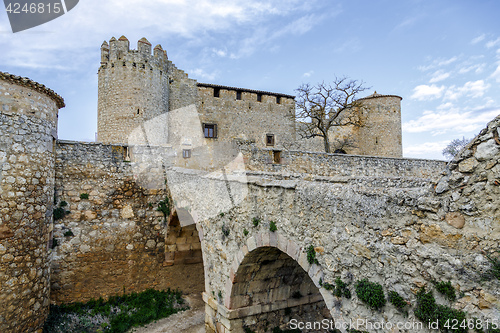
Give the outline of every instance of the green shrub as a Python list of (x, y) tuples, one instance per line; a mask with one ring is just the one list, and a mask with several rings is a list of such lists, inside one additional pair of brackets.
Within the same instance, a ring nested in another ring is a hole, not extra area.
[(307, 249), (307, 261), (311, 264), (316, 263), (314, 264), (319, 264), (319, 263), (316, 257), (316, 252), (313, 245), (310, 245)]
[(49, 316), (43, 327), (43, 332), (59, 332), (63, 333), (84, 332), (99, 332), (99, 330), (116, 333), (127, 332), (131, 327), (144, 325), (152, 321), (163, 318), (180, 311), (188, 309), (183, 304), (180, 292), (168, 291), (158, 291), (150, 289), (138, 294), (134, 293), (129, 295), (113, 296), (106, 301), (102, 299), (92, 300), (86, 303), (73, 303), (61, 305), (51, 305)]
[(455, 290), (451, 284), (451, 281), (445, 282), (442, 281), (440, 282), (435, 283), (435, 286), (436, 290), (448, 298), (450, 301), (454, 301), (456, 298)]
[(384, 294), (383, 289), (381, 285), (377, 283), (368, 281), (366, 278), (356, 282), (355, 288), (358, 298), (368, 305), (370, 308), (378, 310), (382, 308), (386, 304), (386, 300)]
[(65, 232), (64, 235), (66, 237), (74, 236), (73, 232), (70, 230), (69, 230)]
[(68, 205), (69, 204), (65, 201), (61, 201), (59, 205), (60, 207), (64, 207)]
[(167, 223), (167, 219), (170, 215), (170, 202), (168, 196), (166, 196), (164, 200), (158, 202), (158, 206), (156, 210), (157, 211), (162, 212), (164, 219), (164, 223)]
[(494, 257), (490, 255), (486, 254), (486, 256), (490, 262), (491, 264), (491, 268), (489, 272), (487, 273), (485, 277), (488, 279), (496, 278), (496, 279), (500, 280), (500, 257)]
[(275, 232), (277, 229), (276, 223), (274, 221), (270, 221), (270, 225), (269, 228), (271, 232)]
[(66, 212), (62, 207), (58, 207), (53, 210), (53, 219), (56, 220), (62, 219), (66, 214)]
[(259, 225), (260, 221), (260, 219), (256, 217), (255, 216), (252, 220), (252, 222), (255, 228), (256, 227)]
[(245, 228), (243, 231), (244, 236), (247, 236), (249, 233), (249, 231)]
[(342, 296), (348, 299), (352, 298), (351, 297), (351, 293), (346, 283), (343, 282), (340, 277), (337, 277), (335, 281), (336, 288), (334, 294), (339, 297), (343, 297)]
[(80, 195), (80, 199), (85, 200), (85, 199), (89, 199), (89, 194), (87, 193), (81, 193)]
[(388, 296), (388, 301), (395, 306), (397, 310), (406, 314), (408, 314), (408, 313), (405, 309), (408, 304), (406, 300), (402, 297), (395, 291), (389, 291)]
[[(460, 323), (466, 320), (466, 313), (447, 306), (437, 304), (431, 290), (428, 293), (423, 286), (417, 294), (417, 305), (414, 311), (416, 317), (425, 323), (438, 322), (438, 328), (443, 332), (464, 333), (468, 332), (467, 328), (460, 327)], [(444, 327), (449, 324), (456, 320), (459, 324), (453, 331), (448, 327)]]

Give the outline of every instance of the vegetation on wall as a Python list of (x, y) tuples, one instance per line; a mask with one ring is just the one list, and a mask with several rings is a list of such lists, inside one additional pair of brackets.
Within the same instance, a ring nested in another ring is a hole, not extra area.
[(256, 227), (259, 225), (260, 221), (260, 219), (256, 217), (255, 216), (252, 220), (253, 225)]
[(275, 232), (277, 229), (276, 223), (274, 221), (270, 221), (270, 225), (269, 228), (271, 232)]
[[(444, 305), (437, 304), (433, 295), (432, 291), (426, 291), (424, 286), (422, 287), (417, 294), (417, 304), (414, 312), (416, 317), (425, 323), (438, 323), (438, 328), (443, 332), (466, 333), (468, 332), (467, 327), (460, 327), (460, 323), (465, 322), (466, 318), (466, 313)], [(454, 330), (450, 330), (450, 326), (455, 322), (459, 323)]]
[(157, 211), (162, 212), (164, 218), (164, 222), (167, 223), (167, 218), (169, 217), (170, 213), (170, 202), (168, 196), (166, 196), (164, 200), (159, 202), (158, 203)]
[(366, 279), (361, 280), (356, 282), (355, 287), (356, 293), (359, 299), (365, 303), (371, 308), (377, 310), (381, 309), (386, 303), (386, 301), (382, 287), (379, 283), (371, 282)]
[(408, 314), (408, 312), (405, 308), (409, 305), (408, 302), (395, 291), (390, 291), (388, 294), (388, 301), (392, 304), (401, 312)]
[(89, 199), (89, 194), (87, 193), (81, 193), (80, 195), (80, 199), (84, 200)]
[(446, 282), (442, 281), (440, 282), (436, 282), (435, 285), (436, 290), (445, 296), (451, 301), (453, 301), (456, 299), (456, 295), (455, 290), (452, 285), (450, 281)]
[(307, 260), (309, 263), (310, 264), (319, 264), (319, 263), (316, 257), (316, 252), (313, 245), (310, 245), (307, 249)]
[(49, 316), (43, 328), (43, 333), (67, 333), (102, 332), (119, 333), (126, 332), (132, 327), (144, 325), (150, 322), (170, 315), (188, 308), (184, 303), (180, 292), (168, 290), (166, 291), (159, 291), (150, 289), (140, 293), (133, 293), (128, 295), (114, 296), (105, 301), (101, 298), (98, 300), (92, 300), (86, 303), (72, 303), (58, 306), (51, 304)]

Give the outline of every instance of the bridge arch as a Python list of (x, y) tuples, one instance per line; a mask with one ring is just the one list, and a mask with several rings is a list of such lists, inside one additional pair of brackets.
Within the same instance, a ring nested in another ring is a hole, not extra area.
[(207, 302), (207, 319), (213, 319), (207, 321), (207, 332), (244, 332), (245, 328), (258, 332), (267, 332), (277, 326), (289, 328), (290, 319), (295, 319), (299, 322), (321, 323), (325, 318), (329, 324), (333, 323), (332, 310), (334, 306), (334, 299), (333, 294), (320, 287), (319, 282), (324, 277), (320, 266), (315, 264), (311, 265), (307, 260), (307, 255), (301, 246), (281, 233), (277, 232), (261, 232), (248, 238), (236, 253), (226, 283), (224, 305), (210, 309), (210, 302)]

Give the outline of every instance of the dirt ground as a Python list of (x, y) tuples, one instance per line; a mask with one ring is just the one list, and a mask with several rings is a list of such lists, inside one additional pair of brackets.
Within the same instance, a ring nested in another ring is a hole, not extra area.
[(190, 294), (184, 297), (189, 304), (190, 308), (189, 310), (177, 313), (153, 323), (151, 323), (144, 327), (132, 329), (129, 333), (201, 333), (205, 333), (205, 326), (204, 322), (205, 316), (205, 312), (204, 303), (200, 293), (195, 294)]

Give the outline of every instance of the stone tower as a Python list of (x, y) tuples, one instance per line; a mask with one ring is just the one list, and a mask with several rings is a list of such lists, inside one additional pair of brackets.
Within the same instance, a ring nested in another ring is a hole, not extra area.
[(49, 284), (50, 276), (48, 255), (54, 197), (55, 175), (55, 150), (58, 110), (64, 106), (63, 99), (45, 86), (25, 78), (0, 72), (0, 332), (33, 332), (41, 328), (49, 312)]
[(371, 155), (383, 157), (402, 157), (402, 139), (401, 116), (401, 97), (394, 95), (383, 95), (375, 93), (359, 100), (365, 107), (361, 116), (363, 126), (357, 128), (358, 133), (356, 135), (359, 154), (364, 155)]
[(128, 38), (122, 36), (117, 41), (114, 37), (108, 42), (103, 42), (101, 49), (101, 65), (98, 72), (98, 124), (97, 141), (104, 143), (128, 143), (128, 137), (131, 132), (146, 122), (168, 111), (169, 96), (167, 68), (168, 64), (167, 54), (159, 44), (155, 47), (152, 54), (152, 47), (147, 39), (143, 38), (138, 41), (137, 50), (130, 50)]

